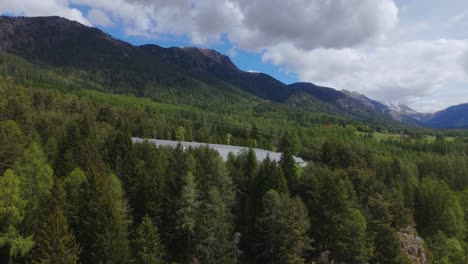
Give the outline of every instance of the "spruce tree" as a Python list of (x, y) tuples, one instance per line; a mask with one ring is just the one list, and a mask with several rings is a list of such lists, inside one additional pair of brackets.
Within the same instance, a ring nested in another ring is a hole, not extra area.
[(193, 175), (190, 171), (186, 176), (184, 180), (184, 184), (182, 190), (181, 196), (179, 200), (179, 209), (177, 212), (177, 228), (182, 231), (186, 233), (187, 241), (187, 245), (186, 252), (188, 262), (190, 262), (192, 251), (191, 245), (192, 243), (192, 237), (194, 233), (196, 225), (196, 217), (198, 212), (199, 206), (198, 196), (196, 187)]
[(279, 164), (280, 164), (283, 174), (288, 183), (289, 190), (293, 192), (294, 194), (294, 190), (297, 183), (297, 172), (296, 163), (292, 155), (289, 151), (285, 151), (282, 156)]
[(159, 232), (157, 226), (153, 222), (149, 216), (142, 217), (142, 221), (136, 230), (136, 235), (132, 242), (133, 242), (133, 247), (135, 251), (134, 263), (139, 264), (161, 264), (165, 263), (165, 249), (159, 238)]
[(35, 235), (36, 244), (32, 256), (32, 263), (39, 264), (48, 264), (52, 263), (69, 264), (78, 263), (80, 250), (79, 246), (76, 241), (74, 235), (69, 226), (66, 215), (65, 208), (64, 193), (57, 179), (56, 179), (49, 196), (43, 206), (42, 219), (39, 224), (38, 229)]
[(234, 246), (232, 240), (233, 236), (232, 231), (232, 219), (230, 211), (224, 202), (220, 193), (217, 188), (213, 187), (208, 194), (208, 200), (203, 202), (200, 206), (200, 214), (198, 218), (197, 233), (197, 257), (201, 263), (227, 263), (233, 260)]
[(120, 181), (117, 176), (110, 174), (92, 174), (90, 175), (89, 186), (84, 194), (85, 200), (84, 205), (80, 210), (81, 219), (79, 224), (80, 228), (78, 237), (83, 249), (80, 258), (83, 263), (128, 263), (130, 256), (128, 236), (128, 227), (131, 222), (128, 213), (128, 208), (124, 197), (124, 193)]

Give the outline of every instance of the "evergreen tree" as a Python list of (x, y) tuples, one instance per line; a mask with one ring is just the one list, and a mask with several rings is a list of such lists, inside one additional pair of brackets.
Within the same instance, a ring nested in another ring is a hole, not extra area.
[(290, 152), (284, 152), (282, 155), (280, 162), (280, 165), (285, 178), (286, 179), (288, 184), (289, 190), (293, 191), (294, 190), (297, 183), (297, 174), (296, 163), (293, 157)]
[(20, 187), (20, 180), (13, 170), (9, 169), (5, 173), (0, 179), (0, 262), (6, 264), (10, 263), (12, 257), (18, 255), (23, 256), (33, 247), (34, 243), (32, 239), (32, 236), (25, 238), (19, 233), (19, 226), (23, 220), (25, 206), (26, 208), (27, 201), (22, 198)]
[(366, 237), (366, 224), (365, 219), (361, 213), (361, 212), (353, 208), (347, 208), (347, 210), (335, 217), (342, 218), (337, 221), (337, 229), (332, 233), (333, 237), (330, 243), (330, 248), (332, 252), (333, 259), (350, 264), (355, 264), (366, 263), (368, 258), (368, 247)]
[(383, 195), (376, 195), (375, 197), (371, 197), (369, 202), (368, 231), (370, 238), (373, 243), (374, 249), (373, 255), (371, 259), (371, 263), (382, 264), (395, 264), (402, 263), (403, 257), (401, 251), (399, 238), (395, 229), (390, 226), (393, 221), (394, 215), (392, 214), (390, 209), (391, 205), (389, 202), (385, 201)]
[(165, 251), (164, 247), (160, 241), (158, 228), (154, 224), (150, 217), (146, 216), (142, 218), (142, 221), (136, 230), (136, 235), (133, 241), (135, 251), (134, 263), (139, 264), (161, 264), (165, 263)]
[(443, 181), (429, 178), (425, 178), (422, 182), (417, 194), (416, 211), (416, 221), (418, 229), (423, 236), (429, 237), (440, 231), (444, 232), (448, 236), (453, 237), (462, 238), (464, 234), (465, 223), (464, 218), (464, 213), (456, 196), (453, 191), (451, 191), (447, 184)]
[(31, 234), (33, 234), (37, 228), (37, 216), (41, 214), (42, 205), (48, 196), (53, 184), (53, 169), (48, 165), (46, 157), (42, 150), (41, 146), (37, 143), (33, 141), (25, 151), (23, 156), (14, 166), (20, 181), (23, 198), (28, 201), (24, 222), (25, 229)]
[(91, 173), (89, 181), (89, 186), (84, 195), (87, 199), (80, 211), (81, 218), (79, 223), (80, 227), (78, 237), (83, 249), (80, 258), (83, 263), (127, 263), (130, 257), (128, 234), (128, 227), (130, 223), (127, 204), (124, 198), (124, 193), (119, 179), (114, 174), (97, 174)]
[(179, 242), (181, 241), (185, 241), (185, 236), (186, 235), (176, 229), (178, 204), (181, 193), (184, 178), (191, 169), (193, 165), (189, 155), (185, 153), (182, 146), (179, 144), (173, 152), (168, 165), (164, 184), (162, 208), (161, 213), (161, 236), (167, 247), (170, 256), (177, 256), (177, 253), (182, 251), (184, 243)]
[(349, 191), (346, 182), (342, 180), (339, 172), (333, 172), (326, 168), (320, 167), (309, 167), (302, 176), (301, 191), (308, 209), (311, 222), (311, 233), (314, 239), (314, 245), (319, 255), (329, 249), (332, 260), (348, 263), (364, 263), (367, 261), (368, 253), (366, 241), (366, 222), (361, 212), (356, 207), (353, 197), (349, 195)]
[(180, 208), (177, 212), (178, 226), (177, 224), (178, 229), (179, 229), (186, 233), (187, 241), (187, 254), (186, 252), (188, 262), (190, 262), (192, 253), (191, 245), (192, 241), (192, 237), (194, 233), (196, 225), (196, 217), (198, 212), (199, 206), (198, 196), (196, 187), (193, 175), (190, 171), (186, 176), (184, 180), (184, 184), (179, 202)]
[(229, 210), (225, 203), (224, 203), (221, 195), (217, 188), (213, 187), (209, 192), (208, 196), (208, 200), (203, 202), (200, 206), (200, 214), (198, 218), (197, 233), (197, 256), (200, 262), (205, 263), (227, 263), (233, 260), (234, 246), (231, 240), (232, 238), (232, 218)]
[(8, 120), (1, 125), (0, 132), (0, 174), (3, 174), (4, 171), (12, 166), (21, 156), (24, 150), (25, 138), (21, 129), (16, 122), (12, 120)]
[(305, 251), (309, 249), (311, 240), (308, 236), (308, 232), (310, 227), (307, 210), (305, 206), (299, 198), (290, 198), (286, 196), (280, 196), (275, 190), (271, 190), (265, 194), (264, 201), (264, 212), (258, 220), (258, 226), (261, 240), (259, 241), (260, 249), (260, 255), (266, 263), (267, 260), (272, 263), (304, 263), (304, 259)]
[(63, 191), (57, 179), (56, 179), (53, 187), (44, 205), (44, 209), (38, 229), (35, 235), (35, 238), (37, 242), (33, 251), (32, 259), (32, 263), (43, 264), (57, 263), (68, 264), (78, 263), (78, 258), (80, 250), (74, 235), (71, 231), (66, 217), (64, 195)]
[(79, 220), (79, 211), (83, 201), (82, 196), (84, 195), (85, 187), (88, 183), (87, 178), (83, 171), (81, 169), (77, 168), (67, 175), (67, 177), (63, 180), (62, 184), (65, 192), (65, 206), (69, 221), (70, 225), (75, 228)]

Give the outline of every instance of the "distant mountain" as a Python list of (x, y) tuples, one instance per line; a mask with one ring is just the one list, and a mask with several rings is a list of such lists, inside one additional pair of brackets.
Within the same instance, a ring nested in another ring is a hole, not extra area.
[(357, 93), (352, 93), (344, 90), (340, 91), (331, 88), (319, 86), (309, 83), (295, 83), (288, 86), (295, 91), (293, 96), (297, 96), (297, 94), (306, 94), (319, 101), (330, 105), (339, 112), (352, 116), (356, 116), (368, 118), (378, 116), (383, 117), (387, 117), (388, 109), (382, 104)]
[(424, 125), (423, 121), (426, 117), (428, 114), (418, 112), (406, 105), (399, 103), (400, 104), (396, 104), (389, 102), (383, 102), (382, 104), (386, 106), (389, 111), (389, 113), (392, 117), (394, 119), (401, 122), (411, 124), (420, 125)]
[(459, 104), (461, 105), (452, 106), (444, 110), (431, 114), (429, 114), (424, 118), (423, 123), (427, 126), (437, 128), (468, 128), (468, 104)]
[(242, 71), (228, 57), (214, 50), (189, 47), (180, 47), (165, 48), (155, 45), (135, 46), (114, 38), (98, 29), (59, 17), (26, 17), (16, 18), (0, 16), (0, 51), (17, 56), (42, 67), (53, 70), (66, 78), (81, 79), (96, 84), (94, 88), (113, 93), (130, 94), (168, 103), (193, 105), (199, 107), (216, 109), (220, 107), (262, 107), (266, 104), (287, 106), (302, 111), (320, 112), (367, 120), (395, 120), (406, 123), (439, 127), (466, 127), (466, 114), (459, 106), (431, 115), (419, 113), (406, 106), (383, 104), (358, 93), (318, 86), (311, 83), (296, 83), (287, 85), (266, 74)]

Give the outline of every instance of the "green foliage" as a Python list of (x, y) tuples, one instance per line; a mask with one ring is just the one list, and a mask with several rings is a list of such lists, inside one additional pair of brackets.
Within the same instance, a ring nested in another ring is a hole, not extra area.
[(260, 255), (263, 259), (262, 261), (276, 263), (304, 263), (306, 250), (310, 249), (310, 244), (311, 240), (308, 236), (308, 232), (310, 227), (307, 210), (299, 197), (291, 198), (279, 195), (276, 191), (270, 190), (265, 195), (263, 200), (264, 206), (264, 211), (261, 216), (257, 219), (257, 223), (259, 231), (259, 235)]
[(395, 216), (391, 211), (391, 204), (385, 200), (382, 195), (376, 195), (375, 197), (371, 197), (369, 201), (368, 230), (373, 246), (374, 251), (371, 258), (371, 263), (392, 264), (403, 263), (403, 258), (399, 238), (395, 229), (391, 227), (391, 225)]
[[(4, 244), (0, 249), (0, 263), (8, 263), (12, 252), (15, 262), (26, 262), (30, 256), (21, 257), (32, 245), (31, 234), (37, 234), (45, 222), (61, 226), (58, 230), (73, 234), (83, 249), (79, 256), (79, 263), (124, 263), (137, 258), (137, 246), (127, 240), (136, 236), (138, 227), (135, 223), (143, 223), (146, 215), (154, 222), (145, 229), (157, 228), (160, 237), (159, 244), (166, 252), (164, 261), (182, 263), (224, 263), (228, 262), (251, 263), (271, 258), (266, 246), (274, 249), (276, 255), (292, 263), (309, 263), (327, 251), (334, 263), (399, 263), (405, 260), (397, 233), (401, 229), (414, 225), (427, 244), (427, 253), (437, 263), (465, 263), (468, 250), (468, 176), (468, 132), (454, 130), (440, 131), (408, 127), (382, 122), (365, 122), (302, 110), (284, 105), (245, 97), (242, 92), (231, 98), (216, 102), (220, 94), (211, 94), (215, 89), (196, 83), (192, 98), (182, 98), (176, 83), (164, 87), (153, 84), (139, 88), (139, 95), (146, 95), (158, 101), (133, 96), (104, 93), (104, 89), (114, 89), (118, 93), (129, 91), (128, 87), (100, 85), (114, 73), (98, 71), (94, 77), (69, 69), (40, 68), (16, 57), (0, 53), (0, 173), (7, 171), (0, 179), (0, 235)], [(268, 160), (259, 163), (252, 149), (238, 156), (232, 154), (225, 163), (215, 151), (205, 147), (191, 149), (158, 147), (148, 142), (137, 144), (131, 141), (131, 136), (194, 141), (249, 146), (284, 151), (283, 159), (279, 163)], [(60, 178), (66, 195), (64, 201), (51, 201), (53, 172)], [(297, 168), (290, 154), (296, 154), (310, 162), (306, 168)], [(265, 202), (271, 188), (279, 194)], [(231, 84), (218, 84), (225, 89), (237, 90)], [(161, 74), (161, 82), (174, 78)], [(128, 82), (128, 76), (118, 76)]]
[(71, 172), (67, 176), (62, 183), (65, 193), (65, 207), (70, 224), (74, 227), (79, 221), (79, 212), (83, 202), (82, 196), (84, 193), (85, 187), (87, 183), (87, 177), (81, 169), (77, 168)]
[(9, 169), (5, 173), (0, 179), (0, 250), (8, 255), (4, 256), (0, 255), (0, 260), (5, 261), (7, 264), (12, 256), (20, 255), (23, 256), (33, 247), (34, 243), (31, 236), (26, 238), (19, 233), (19, 226), (23, 220), (24, 216), (24, 212), (27, 202), (21, 197), (20, 180), (13, 170)]
[(179, 202), (179, 208), (177, 211), (178, 224), (177, 225), (178, 229), (179, 229), (186, 233), (187, 241), (187, 252), (188, 260), (190, 260), (192, 252), (191, 251), (192, 237), (194, 233), (197, 222), (197, 219), (196, 219), (199, 207), (199, 204), (197, 190), (194, 180), (193, 174), (190, 172), (184, 177), (184, 184), (182, 188), (181, 196)]
[(229, 209), (223, 200), (223, 198), (219, 190), (215, 187), (213, 187), (208, 194), (207, 200), (200, 205), (200, 211), (197, 228), (197, 243), (196, 247), (197, 251), (197, 257), (201, 263), (227, 263), (233, 260), (234, 246), (232, 241), (233, 237), (232, 230), (232, 218)]
[(78, 237), (80, 242), (83, 241), (88, 243), (80, 243), (83, 248), (80, 258), (83, 262), (94, 263), (125, 263), (129, 261), (130, 255), (128, 236), (128, 228), (129, 222), (128, 209), (120, 181), (114, 174), (92, 174), (90, 181), (90, 187), (85, 194), (87, 198), (86, 202), (80, 212), (83, 218), (81, 221), (81, 231)]
[(2, 173), (8, 168), (12, 166), (21, 156), (24, 150), (25, 138), (21, 129), (16, 122), (12, 120), (8, 120), (2, 124), (0, 131), (0, 173)]
[(44, 205), (44, 209), (38, 229), (35, 236), (37, 242), (33, 251), (32, 252), (32, 263), (42, 264), (43, 263), (65, 263), (69, 264), (78, 263), (80, 250), (79, 246), (76, 241), (74, 235), (70, 229), (67, 219), (65, 209), (64, 192), (57, 179), (56, 179), (53, 187)]
[(141, 264), (158, 264), (167, 263), (164, 261), (165, 255), (165, 251), (164, 247), (160, 241), (158, 228), (154, 224), (150, 217), (146, 216), (142, 218), (142, 221), (136, 230), (136, 234), (133, 240), (134, 247), (136, 251), (135, 256), (134, 263)]
[(180, 127), (177, 127), (175, 134), (175, 139), (178, 141), (185, 141), (185, 131), (184, 127), (178, 126)]
[(464, 214), (457, 197), (450, 189), (444, 181), (428, 178), (424, 178), (418, 192), (416, 208), (416, 220), (419, 231), (425, 236), (430, 237), (440, 231), (444, 232), (447, 236), (451, 236), (461, 238), (465, 234), (463, 234), (466, 223), (464, 219)]
[(20, 180), (20, 185), (24, 199), (28, 201), (24, 222), (25, 227), (31, 234), (35, 232), (37, 228), (37, 216), (42, 214), (42, 205), (48, 196), (53, 184), (53, 170), (47, 162), (47, 159), (39, 143), (33, 142), (25, 149), (23, 157), (13, 166)]

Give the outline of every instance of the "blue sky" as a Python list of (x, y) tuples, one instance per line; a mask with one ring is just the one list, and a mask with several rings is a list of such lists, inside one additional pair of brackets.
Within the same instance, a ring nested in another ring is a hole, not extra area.
[(152, 43), (165, 47), (180, 46), (192, 46), (215, 49), (229, 56), (238, 67), (247, 71), (259, 71), (269, 74), (286, 83), (305, 81), (336, 88), (357, 91), (377, 100), (406, 104), (420, 111), (431, 112), (456, 104), (468, 102), (468, 1), (441, 0), (325, 0), (321, 1), (293, 0), (138, 0), (1, 0), (0, 13), (30, 16), (57, 15), (78, 21), (89, 26), (95, 26), (116, 37), (136, 45)]
[[(272, 64), (268, 62), (262, 61), (262, 54), (258, 52), (254, 52), (237, 49), (236, 50), (226, 37), (225, 34), (221, 36), (220, 40), (215, 42), (199, 44), (194, 44), (188, 36), (184, 35), (180, 35), (176, 36), (168, 34), (156, 36), (135, 36), (126, 34), (120, 25), (117, 24), (111, 27), (107, 27), (100, 25), (94, 25), (98, 28), (110, 34), (115, 37), (126, 41), (134, 45), (155, 44), (164, 47), (172, 47), (193, 46), (201, 48), (211, 48), (229, 56), (234, 63), (241, 69), (247, 71), (254, 71), (266, 73), (273, 76), (283, 82), (289, 84), (299, 81), (298, 77), (292, 71), (287, 71), (281, 67)], [(70, 4), (70, 7), (75, 8), (86, 14), (89, 12), (90, 8), (86, 5), (82, 5)]]

